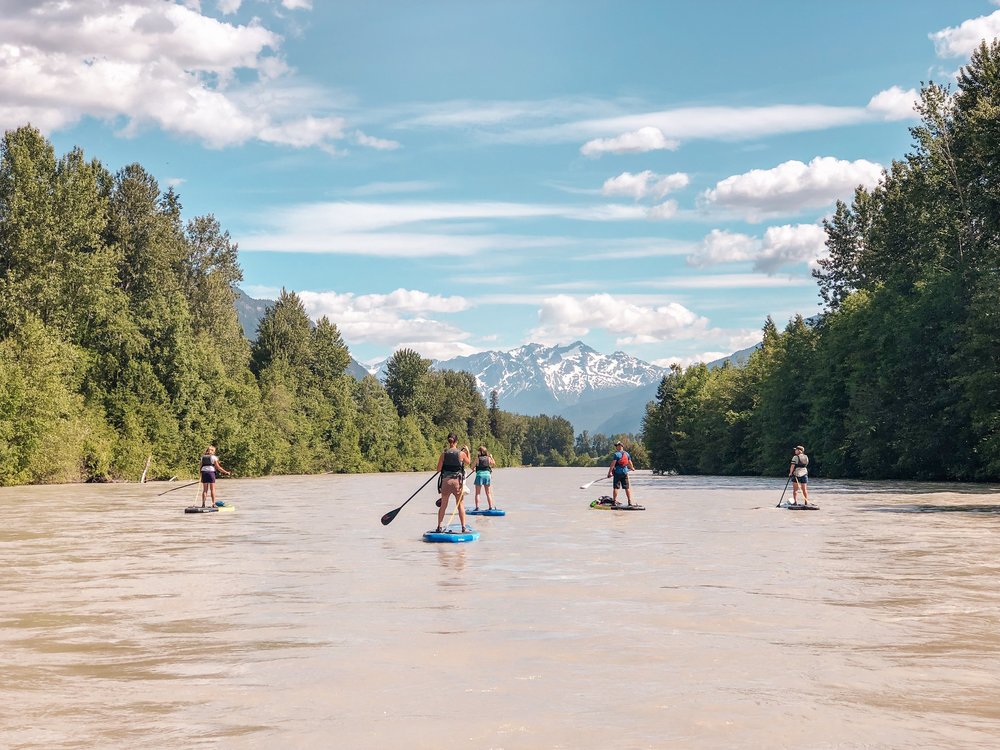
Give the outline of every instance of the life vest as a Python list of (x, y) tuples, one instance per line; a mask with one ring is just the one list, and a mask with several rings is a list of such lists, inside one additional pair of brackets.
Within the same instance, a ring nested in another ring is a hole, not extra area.
[(203, 455), (201, 458), (201, 471), (206, 471), (215, 472), (215, 457), (211, 455)]
[(491, 472), (491, 468), (488, 455), (480, 455), (477, 460), (476, 471), (484, 471)]
[(444, 451), (444, 457), (441, 472), (443, 474), (464, 474), (464, 469), (460, 455), (460, 450), (457, 448), (449, 448)]
[(627, 473), (630, 460), (629, 454), (625, 450), (621, 451), (616, 451), (615, 454), (614, 473)]

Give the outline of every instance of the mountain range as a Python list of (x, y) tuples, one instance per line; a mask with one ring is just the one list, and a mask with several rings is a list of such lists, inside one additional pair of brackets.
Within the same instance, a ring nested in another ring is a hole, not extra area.
[[(655, 399), (659, 383), (668, 370), (619, 352), (608, 355), (599, 352), (579, 340), (570, 344), (549, 347), (534, 342), (509, 351), (486, 351), (431, 363), (432, 369), (466, 371), (473, 375), (484, 398), (488, 401), (493, 390), (497, 391), (500, 408), (506, 411), (529, 415), (544, 414), (563, 417), (572, 423), (576, 434), (585, 431), (609, 435), (640, 432), (646, 404)], [(238, 289), (236, 304), (240, 321), (248, 338), (254, 340), (259, 321), (272, 301), (253, 299)], [(384, 381), (386, 360), (369, 370), (352, 358), (348, 373), (359, 379), (370, 373)], [(743, 365), (757, 345), (710, 363), (709, 367), (721, 366), (726, 360), (736, 365)]]

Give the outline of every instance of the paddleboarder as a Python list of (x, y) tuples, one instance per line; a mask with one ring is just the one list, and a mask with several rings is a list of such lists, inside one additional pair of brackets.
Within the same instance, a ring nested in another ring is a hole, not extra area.
[(440, 456), (437, 469), (439, 473), (438, 486), (440, 493), (437, 527), (436, 531), (441, 532), (449, 496), (455, 496), (462, 533), (466, 533), (466, 527), (464, 505), (462, 501), (463, 485), (465, 473), (465, 466), (471, 463), (470, 455), (466, 450), (457, 448), (457, 436), (453, 433), (449, 433), (447, 440), (447, 447)]
[(217, 471), (227, 475), (231, 473), (222, 467), (216, 454), (216, 447), (209, 445), (201, 457), (200, 476), (202, 488), (202, 493), (201, 497), (202, 501), (201, 507), (206, 507), (206, 500), (210, 490), (213, 508), (217, 503), (215, 490), (216, 476)]
[(808, 468), (809, 458), (805, 453), (803, 445), (799, 445), (794, 448), (793, 456), (790, 464), (789, 475), (793, 481), (793, 498), (792, 505), (798, 505), (798, 493), (801, 488), (803, 496), (803, 505), (809, 505), (808, 488)]
[(475, 478), (475, 509), (479, 510), (480, 491), (484, 488), (489, 510), (494, 510), (491, 486), (491, 472), (496, 463), (485, 445), (481, 445), (478, 450)]
[(613, 461), (609, 467), (607, 477), (613, 479), (613, 501), (616, 505), (619, 488), (623, 488), (626, 493), (628, 506), (633, 506), (628, 474), (630, 470), (636, 470), (629, 455), (621, 441), (616, 441), (615, 446), (616, 450), (613, 456)]

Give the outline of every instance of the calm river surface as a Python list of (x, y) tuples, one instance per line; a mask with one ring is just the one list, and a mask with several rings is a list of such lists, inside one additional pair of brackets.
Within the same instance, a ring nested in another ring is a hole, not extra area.
[(820, 512), (775, 510), (785, 479), (634, 477), (635, 494), (645, 513), (590, 511), (588, 501), (609, 492), (608, 481), (578, 489), (604, 473), (599, 469), (500, 469), (494, 475), (497, 500), (507, 517), (470, 519), (483, 536), (472, 544), (425, 544), (419, 536), (435, 525), (432, 482), (385, 528), (378, 521), (429, 478), (429, 473), (226, 480), (218, 486), (236, 513), (184, 515), (195, 487), (157, 496), (172, 484), (0, 488), (0, 745), (4, 748), (469, 748), (473, 749), (762, 748), (997, 748), (1000, 744), (1000, 497), (993, 488), (943, 484), (814, 481), (810, 486)]

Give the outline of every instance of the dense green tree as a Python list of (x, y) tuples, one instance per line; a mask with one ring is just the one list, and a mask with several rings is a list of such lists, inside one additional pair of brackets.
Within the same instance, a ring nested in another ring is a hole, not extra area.
[(410, 348), (401, 348), (392, 355), (386, 365), (385, 389), (396, 408), (398, 415), (402, 418), (414, 413), (419, 409), (420, 403), (431, 362)]

